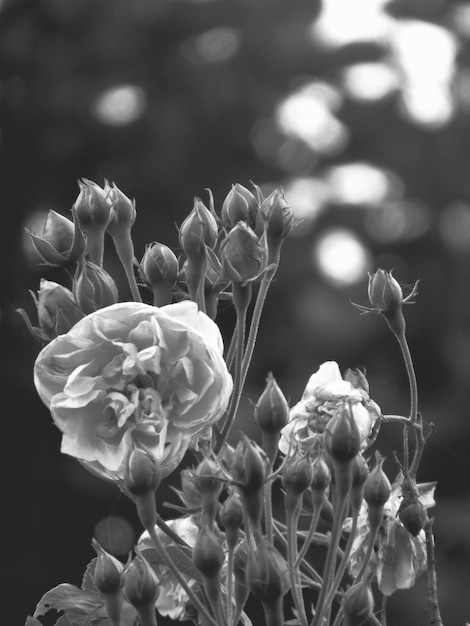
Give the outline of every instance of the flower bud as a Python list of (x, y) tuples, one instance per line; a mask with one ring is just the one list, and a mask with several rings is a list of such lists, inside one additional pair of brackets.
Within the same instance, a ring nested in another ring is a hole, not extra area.
[(200, 494), (202, 507), (207, 522), (211, 529), (217, 511), (218, 503), (218, 498), (223, 487), (223, 483), (220, 479), (221, 473), (215, 462), (208, 458), (204, 458), (201, 462), (194, 473), (194, 483)]
[(33, 327), (26, 313), (23, 309), (18, 309), (26, 323), (29, 330), (36, 339), (42, 342), (48, 342), (60, 335), (68, 332), (78, 321), (84, 317), (84, 314), (78, 306), (73, 295), (68, 289), (57, 283), (43, 279), (41, 279), (40, 286), (37, 296), (34, 300), (37, 307), (37, 312), (39, 327)]
[(262, 432), (262, 448), (273, 464), (278, 452), (278, 444), (281, 430), (287, 423), (289, 416), (289, 407), (286, 399), (272, 374), (269, 372), (266, 386), (255, 406), (254, 415), (256, 421)]
[(194, 470), (186, 468), (186, 469), (181, 470), (180, 474), (181, 480), (181, 486), (182, 490), (177, 492), (183, 502), (188, 509), (200, 509), (201, 505), (201, 497), (200, 492), (196, 484), (195, 474)]
[(227, 541), (229, 549), (233, 549), (235, 546), (240, 534), (240, 529), (243, 523), (244, 518), (243, 507), (239, 495), (233, 489), (222, 505), (220, 512), (220, 521), (225, 531)]
[(97, 558), (93, 575), (93, 580), (95, 585), (100, 592), (104, 594), (112, 594), (120, 591), (121, 587), (121, 575), (124, 569), (123, 565), (120, 561), (104, 550), (96, 540), (92, 538), (92, 545), (97, 554)]
[(101, 267), (90, 261), (85, 261), (74, 277), (73, 286), (73, 292), (78, 305), (83, 312), (87, 315), (97, 310), (108, 306), (117, 303), (119, 297), (117, 287), (112, 277)]
[(287, 565), (282, 557), (277, 550), (264, 539), (262, 539), (256, 549), (249, 551), (246, 575), (246, 579), (251, 592), (259, 598), (264, 603), (273, 603), (276, 599), (281, 598), (288, 592), (289, 585)]
[(67, 218), (52, 210), (50, 210), (43, 226), (42, 237), (37, 235), (35, 231), (26, 230), (30, 237), (33, 246), (42, 261), (48, 265), (62, 267), (72, 270), (76, 264), (82, 260), (84, 256), (86, 248), (86, 242), (82, 231), (75, 216), (73, 222)]
[(362, 503), (365, 483), (369, 475), (369, 471), (367, 463), (362, 454), (359, 453), (352, 461), (352, 475), (351, 498), (351, 508), (353, 513), (359, 513)]
[(220, 255), (222, 270), (224, 277), (232, 282), (243, 286), (257, 279), (267, 267), (267, 249), (264, 237), (260, 240), (252, 229), (244, 222), (239, 222), (228, 234), (222, 242), (220, 249)]
[(278, 263), (279, 259), (280, 249), (283, 242), (291, 232), (293, 228), (293, 213), (286, 201), (282, 188), (277, 188), (263, 201), (258, 212), (257, 221), (257, 231), (261, 232), (265, 231), (267, 236), (267, 242), (269, 253), (269, 263)]
[(158, 596), (159, 590), (159, 581), (154, 571), (146, 560), (138, 550), (136, 555), (128, 566), (124, 569), (123, 576), (123, 592), (130, 604), (138, 611), (150, 607), (155, 611), (155, 602)]
[(347, 589), (344, 595), (342, 605), (345, 618), (345, 624), (352, 626), (358, 626), (364, 624), (372, 614), (374, 609), (374, 601), (372, 592), (368, 581), (363, 581), (353, 585)]
[(288, 457), (283, 466), (282, 475), (282, 483), (286, 492), (285, 501), (285, 506), (288, 511), (292, 510), (301, 504), (302, 495), (310, 486), (313, 480), (313, 469), (311, 459), (309, 455), (299, 457)]
[(188, 258), (195, 256), (205, 255), (205, 246), (213, 248), (217, 240), (218, 232), (217, 222), (212, 214), (199, 198), (195, 198), (193, 209), (183, 222), (179, 231), (179, 239), (182, 248)]
[(171, 291), (176, 281), (178, 273), (178, 260), (176, 256), (169, 247), (160, 243), (154, 242), (147, 245), (144, 254), (140, 263), (140, 274), (143, 281), (152, 289), (154, 300), (153, 302), (154, 306), (163, 306), (171, 303)]
[(258, 210), (258, 203), (254, 195), (245, 187), (236, 182), (224, 200), (221, 211), (221, 216), (223, 224), (228, 228), (233, 228), (240, 221), (246, 222), (250, 227), (254, 228), (256, 221), (256, 217)]
[(106, 228), (111, 218), (111, 203), (108, 196), (108, 191), (102, 188), (94, 182), (86, 179), (78, 181), (80, 192), (73, 206), (75, 212), (84, 231), (88, 237), (89, 230), (97, 227)]
[(203, 526), (199, 534), (193, 549), (193, 559), (194, 563), (197, 568), (205, 578), (213, 578), (219, 574), (225, 560), (224, 552), (221, 543), (212, 530), (210, 530), (207, 526)]
[(403, 498), (398, 511), (398, 516), (403, 525), (406, 529), (413, 537), (417, 536), (423, 528), (426, 520), (427, 514), (424, 506), (419, 497), (419, 492), (415, 482), (406, 475), (402, 484), (402, 492)]
[(383, 513), (383, 509), (390, 496), (391, 490), (391, 485), (389, 480), (382, 468), (385, 459), (377, 451), (376, 456), (376, 465), (370, 472), (364, 485), (364, 499), (368, 505), (368, 517), (371, 530), (375, 530), (381, 522)]
[(136, 217), (135, 200), (128, 197), (113, 183), (110, 187), (107, 183), (104, 189), (108, 204), (111, 206), (110, 214), (110, 218), (106, 228), (107, 232), (114, 238), (119, 240), (123, 235), (128, 233), (135, 221)]
[(97, 558), (93, 575), (93, 580), (96, 587), (103, 595), (108, 616), (113, 626), (119, 626), (121, 617), (122, 608), (121, 591), (122, 575), (124, 567), (120, 561), (105, 551), (95, 539), (92, 539), (92, 544), (97, 554)]
[(155, 492), (159, 485), (161, 480), (161, 472), (157, 462), (153, 455), (145, 449), (138, 447), (134, 447), (131, 452), (128, 459), (127, 468), (124, 481), (124, 485), (131, 494), (137, 496)]
[(323, 454), (318, 454), (312, 464), (312, 469), (313, 475), (311, 487), (312, 497), (312, 504), (314, 508), (323, 506), (325, 499), (326, 492), (331, 482), (331, 472), (324, 458)]
[(334, 460), (340, 463), (349, 463), (359, 453), (361, 443), (359, 431), (353, 414), (352, 407), (350, 402), (343, 402), (342, 406), (338, 410), (329, 421), (325, 430), (324, 441), (326, 450)]
[(368, 294), (370, 302), (373, 308), (382, 312), (390, 312), (402, 306), (403, 296), (402, 288), (393, 276), (391, 272), (387, 272), (379, 268), (374, 274), (369, 276)]
[(111, 216), (111, 204), (108, 197), (108, 193), (94, 182), (84, 179), (79, 182), (80, 192), (73, 206), (73, 210), (86, 237), (87, 243), (87, 250), (91, 261), (101, 267), (103, 262), (104, 240), (104, 235)]
[(262, 450), (256, 443), (251, 441), (242, 433), (241, 438), (236, 447), (230, 469), (234, 481), (237, 486), (247, 515), (256, 530), (260, 529), (263, 500), (262, 490), (266, 477), (267, 459)]

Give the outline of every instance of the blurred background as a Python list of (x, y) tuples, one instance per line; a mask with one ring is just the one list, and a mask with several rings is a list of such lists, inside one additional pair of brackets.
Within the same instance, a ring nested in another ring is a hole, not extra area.
[[(63, 581), (79, 585), (83, 570), (94, 554), (89, 541), (93, 535), (122, 557), (141, 532), (132, 507), (116, 489), (86, 473), (75, 460), (59, 454), (60, 436), (33, 388), (32, 367), (39, 348), (14, 309), (22, 306), (34, 319), (35, 309), (28, 290), (37, 291), (41, 277), (58, 280), (54, 271), (34, 266), (24, 227), (40, 229), (49, 208), (68, 216), (79, 191), (78, 178), (87, 178), (103, 185), (106, 178), (136, 200), (135, 249), (139, 261), (147, 243), (158, 240), (178, 250), (177, 228), (192, 208), (194, 195), (208, 201), (207, 188), (212, 190), (218, 210), (233, 183), (258, 184), (266, 194), (281, 184), (299, 224), (284, 246), (281, 266), (269, 295), (241, 412), (242, 429), (256, 439), (252, 409), (271, 370), (291, 404), (299, 400), (308, 377), (325, 360), (337, 360), (342, 369), (365, 365), (373, 397), (386, 413), (408, 413), (408, 385), (398, 346), (378, 315), (361, 315), (350, 301), (367, 304), (367, 274), (382, 266), (406, 286), (420, 279), (417, 303), (407, 308), (408, 336), (420, 388), (420, 409), (426, 422), (434, 424), (418, 477), (420, 481), (438, 480), (435, 528), (441, 610), (445, 624), (462, 626), (470, 617), (470, 412), (470, 4), (443, 0), (221, 0), (0, 0), (0, 68), (1, 342), (1, 380), (4, 387), (2, 589), (22, 597), (21, 604), (2, 603), (10, 624), (23, 624), (44, 592)], [(424, 578), (411, 592), (398, 592), (390, 599), (390, 623), (427, 624)], [(383, 427), (377, 446), (388, 458), (391, 478), (396, 470), (390, 455), (401, 448), (401, 432), (393, 426)], [(219, 314), (222, 328), (229, 334), (234, 316), (224, 307)], [(106, 269), (120, 271), (111, 252), (105, 260)], [(170, 487), (162, 492), (162, 500), (173, 498)], [(122, 299), (129, 298), (123, 281)]]

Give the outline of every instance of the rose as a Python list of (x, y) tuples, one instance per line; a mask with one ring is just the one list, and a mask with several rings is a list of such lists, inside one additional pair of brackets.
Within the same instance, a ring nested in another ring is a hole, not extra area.
[[(167, 567), (161, 563), (158, 563), (158, 574), (160, 591), (155, 604), (157, 611), (163, 616), (167, 616), (174, 620), (179, 620), (183, 621), (189, 619), (187, 609), (188, 595)], [(175, 533), (193, 549), (199, 532), (199, 528), (193, 520), (192, 516), (185, 516), (180, 518), (168, 520), (166, 523)], [(146, 550), (155, 550), (153, 542), (147, 530), (140, 537), (137, 544), (138, 549), (146, 556)], [(176, 544), (156, 525), (155, 531), (165, 547), (172, 546)], [(196, 584), (196, 580), (188, 575), (184, 575), (190, 589)]]
[[(394, 483), (388, 500), (384, 506), (383, 521), (380, 526), (376, 542), (377, 550), (373, 552), (367, 569), (375, 574), (380, 591), (386, 596), (393, 594), (397, 589), (405, 589), (410, 588), (414, 585), (416, 580), (426, 569), (427, 563), (426, 540), (425, 531), (421, 530), (416, 537), (410, 534), (399, 519), (398, 514), (402, 497), (403, 474), (400, 473)], [(366, 554), (370, 533), (367, 510), (367, 504), (363, 502), (359, 514), (356, 533), (353, 542), (348, 567), (350, 574), (354, 577), (358, 574), (363, 560)], [(427, 509), (435, 506), (434, 494), (436, 482), (417, 484), (420, 502)], [(344, 529), (347, 533), (351, 528), (351, 517), (345, 521)]]
[(299, 447), (303, 451), (311, 450), (317, 445), (331, 418), (342, 406), (345, 400), (351, 404), (352, 414), (358, 428), (361, 441), (361, 449), (364, 450), (375, 438), (381, 412), (376, 403), (370, 399), (365, 387), (368, 385), (362, 375), (348, 371), (348, 379), (343, 379), (338, 364), (332, 360), (322, 364), (316, 372), (310, 377), (301, 399), (290, 411), (288, 424), (282, 429), (279, 447), (282, 453), (287, 454)]
[(199, 436), (207, 436), (207, 431), (222, 415), (228, 403), (232, 387), (232, 380), (222, 356), (223, 348), (220, 332), (216, 324), (198, 309), (194, 302), (184, 301), (159, 308), (136, 302), (119, 303), (97, 310), (81, 320), (67, 333), (57, 337), (40, 352), (35, 363), (34, 378), (38, 393), (51, 412), (54, 422), (63, 434), (61, 451), (76, 458), (88, 469), (101, 477), (120, 483), (124, 478), (128, 457), (135, 446), (142, 445), (151, 452), (160, 467), (162, 477), (172, 472), (181, 461), (187, 449), (195, 445)]

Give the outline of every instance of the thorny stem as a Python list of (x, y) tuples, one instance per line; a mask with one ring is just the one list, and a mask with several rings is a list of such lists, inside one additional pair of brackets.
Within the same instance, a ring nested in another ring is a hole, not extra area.
[(286, 511), (287, 515), (287, 527), (288, 533), (287, 550), (292, 599), (296, 608), (301, 626), (309, 626), (305, 612), (300, 582), (300, 574), (295, 565), (297, 558), (297, 528), (300, 511), (300, 501), (293, 509)]
[(427, 518), (424, 527), (426, 538), (427, 564), (427, 593), (430, 624), (433, 626), (443, 626), (443, 624), (440, 613), (437, 592), (437, 577), (435, 563), (434, 538), (432, 530), (434, 518)]
[(191, 601), (199, 613), (207, 622), (208, 626), (218, 626), (213, 618), (197, 596), (189, 586), (185, 578), (181, 573), (168, 554), (164, 546), (160, 540), (155, 530), (155, 527), (148, 527), (147, 530), (160, 556), (165, 564), (181, 586), (188, 595)]

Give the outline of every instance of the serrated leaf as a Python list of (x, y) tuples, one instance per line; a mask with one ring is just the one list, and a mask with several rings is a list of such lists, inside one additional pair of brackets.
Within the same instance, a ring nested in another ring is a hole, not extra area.
[(94, 573), (97, 561), (97, 557), (94, 557), (88, 564), (83, 575), (81, 588), (84, 591), (99, 593), (97, 589), (94, 582)]
[(88, 623), (82, 618), (95, 614), (95, 618), (101, 609), (105, 611), (103, 599), (100, 594), (82, 590), (75, 586), (67, 583), (63, 583), (46, 592), (41, 599), (36, 607), (33, 617), (37, 617), (45, 615), (49, 610), (64, 611), (66, 614), (72, 626), (76, 624), (81, 626)]

